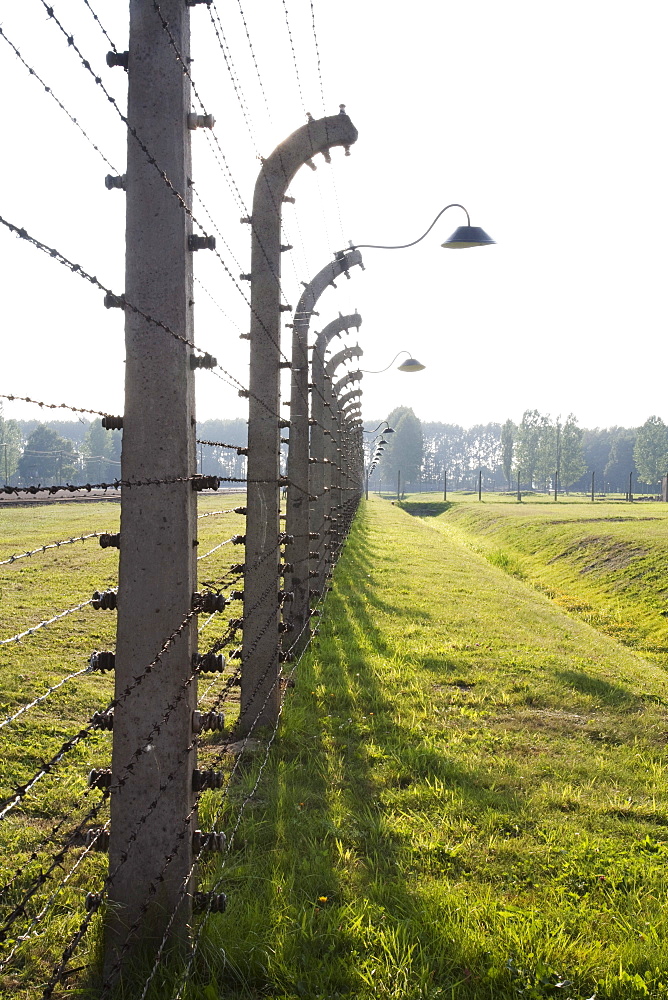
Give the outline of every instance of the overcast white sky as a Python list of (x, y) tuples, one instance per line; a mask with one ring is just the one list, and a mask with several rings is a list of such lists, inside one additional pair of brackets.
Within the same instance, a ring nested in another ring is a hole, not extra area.
[[(601, 0), (419, 0), (409, 5), (377, 0), (313, 0), (327, 114), (343, 103), (360, 133), (350, 157), (334, 149), (332, 165), (300, 170), (291, 190), (298, 203), (285, 206), (286, 233), (296, 250), (283, 258), (283, 287), (294, 306), (301, 288), (346, 242), (404, 243), (419, 237), (445, 203), (462, 202), (499, 245), (456, 253), (439, 246), (464, 217), (453, 208), (421, 245), (405, 251), (363, 251), (366, 269), (322, 295), (314, 330), (356, 307), (362, 315), (363, 368), (379, 369), (406, 348), (428, 367), (419, 374), (368, 375), (364, 382), (364, 417), (382, 419), (395, 405), (411, 405), (421, 419), (469, 424), (520, 417), (525, 408), (578, 416), (582, 426), (637, 425), (653, 412), (668, 418), (664, 401), (666, 318), (664, 233), (668, 211), (665, 128), (667, 8), (665, 2)], [(103, 187), (108, 167), (0, 39), (0, 85), (5, 95), (4, 150), (0, 163), (0, 215), (58, 248), (120, 293), (124, 286), (124, 194)], [(101, 294), (0, 227), (4, 332), (0, 366), (0, 391), (121, 413), (123, 403), (123, 314), (103, 309)], [(215, 127), (246, 205), (251, 203), (259, 152), (264, 155), (305, 120), (281, 0), (242, 0), (269, 108), (265, 107), (236, 0), (216, 0), (256, 139), (250, 137), (205, 5), (193, 7), (193, 77), (217, 123)], [(121, 124), (38, 0), (3, 5), (0, 25), (119, 171), (124, 169), (126, 138)], [(197, 274), (225, 315), (197, 288), (196, 339), (246, 385), (248, 376), (247, 307), (212, 254), (196, 256)], [(201, 133), (195, 133), (193, 143), (195, 184), (233, 253), (218, 245), (234, 273), (249, 269), (249, 231)], [(108, 44), (82, 0), (53, 0), (53, 8), (124, 107), (125, 73), (105, 67)], [(306, 111), (323, 115), (309, 0), (287, 0)], [(245, 417), (244, 401), (204, 371), (198, 375), (198, 417)], [(128, 6), (121, 0), (89, 0), (120, 50), (127, 46)], [(34, 406), (5, 405), (5, 416), (35, 417)]]

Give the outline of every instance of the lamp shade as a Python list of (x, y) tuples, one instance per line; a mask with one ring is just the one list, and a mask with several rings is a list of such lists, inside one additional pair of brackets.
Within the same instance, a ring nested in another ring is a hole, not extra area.
[(398, 370), (406, 372), (416, 372), (424, 369), (426, 367), (414, 358), (408, 358), (405, 362), (398, 366), (397, 365)]
[(465, 226), (459, 226), (447, 241), (442, 244), (443, 248), (457, 249), (495, 244), (495, 242), (481, 227)]

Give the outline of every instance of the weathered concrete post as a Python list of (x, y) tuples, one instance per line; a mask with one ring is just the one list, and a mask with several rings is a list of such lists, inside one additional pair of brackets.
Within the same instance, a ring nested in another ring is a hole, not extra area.
[(360, 381), (363, 377), (363, 372), (358, 370), (349, 373), (332, 385), (331, 397), (333, 413), (333, 432), (336, 437), (336, 481), (332, 501), (334, 513), (332, 522), (333, 530), (333, 538), (336, 542), (336, 551), (340, 548), (344, 536), (346, 513), (346, 502), (349, 487), (348, 458), (348, 437), (340, 402), (341, 390), (354, 381)]
[(336, 456), (333, 433), (331, 390), (331, 378), (325, 375), (325, 353), (330, 340), (353, 327), (358, 331), (362, 321), (358, 313), (341, 316), (329, 323), (318, 335), (313, 348), (312, 365), (312, 380), (314, 387), (312, 398), (311, 454), (315, 457), (322, 457), (324, 461), (313, 466), (311, 479), (312, 493), (317, 499), (311, 501), (310, 522), (313, 530), (320, 534), (317, 544), (319, 558), (317, 566), (311, 568), (318, 573), (313, 588), (323, 592), (325, 578), (327, 545), (332, 539), (332, 492), (334, 481)]
[[(348, 426), (345, 420), (346, 414), (346, 407), (352, 404), (362, 393), (361, 387), (357, 386), (348, 392), (339, 392), (336, 399), (336, 403), (342, 422), (339, 431), (341, 439), (341, 480), (339, 484), (339, 501), (343, 506), (348, 496), (349, 485), (349, 439)], [(328, 364), (326, 374), (333, 376), (338, 364), (353, 357), (360, 357), (364, 354), (358, 344), (335, 355)], [(340, 388), (344, 388), (347, 383), (345, 378), (336, 384)], [(354, 377), (359, 373), (352, 373)]]
[[(191, 913), (191, 896), (186, 892), (192, 859), (191, 812), (195, 755), (191, 720), (196, 701), (196, 683), (188, 685), (196, 643), (195, 622), (187, 622), (196, 586), (196, 497), (191, 480), (169, 484), (122, 489), (115, 689), (119, 702), (114, 714), (108, 901), (105, 963), (108, 976), (121, 970), (125, 942), (132, 927), (132, 953), (161, 940), (173, 911), (178, 910), (169, 932), (173, 943), (185, 942)], [(126, 371), (122, 469), (123, 480), (170, 479), (195, 475), (194, 388), (189, 346), (126, 307)], [(192, 254), (189, 250), (190, 219), (132, 136), (128, 134), (125, 296), (130, 303), (167, 325), (175, 333), (192, 341)], [(189, 84), (150, 0), (130, 0), (130, 19), (128, 119), (177, 190), (188, 203), (190, 169)], [(189, 56), (189, 8), (180, 0), (161, 0), (163, 14), (184, 60)], [(185, 620), (186, 624), (154, 669), (127, 695), (123, 695)]]
[(247, 513), (240, 733), (244, 734), (256, 725), (274, 725), (278, 717), (279, 703), (279, 578), (280, 336), (280, 234), (282, 203), (289, 185), (297, 170), (316, 154), (337, 146), (347, 147), (357, 140), (357, 131), (343, 110), (339, 115), (310, 121), (280, 144), (263, 164), (255, 186), (252, 219), (250, 356)]
[(343, 524), (339, 539), (339, 550), (350, 530), (351, 524), (361, 496), (361, 482), (359, 470), (359, 438), (361, 434), (361, 422), (358, 417), (361, 407), (361, 402), (354, 402), (347, 408), (340, 407), (344, 458)]
[[(308, 640), (310, 547), (309, 502), (311, 481), (309, 447), (309, 383), (308, 334), (311, 316), (321, 295), (344, 272), (349, 278), (349, 269), (355, 265), (363, 266), (360, 251), (352, 251), (340, 255), (319, 272), (305, 287), (294, 314), (292, 345), (292, 364), (290, 410), (290, 426), (287, 471), (288, 482), (287, 493), (286, 533), (294, 539), (289, 550), (289, 561), (294, 570), (286, 576), (286, 589), (292, 592), (293, 600), (286, 607), (284, 616), (293, 626), (292, 642), (297, 641), (297, 650)], [(315, 464), (323, 464), (324, 455), (312, 455), (310, 460)], [(313, 382), (314, 397), (318, 390)]]

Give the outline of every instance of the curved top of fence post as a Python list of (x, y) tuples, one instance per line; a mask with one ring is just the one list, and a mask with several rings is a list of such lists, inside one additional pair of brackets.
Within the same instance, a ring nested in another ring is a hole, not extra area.
[(353, 326), (359, 331), (362, 321), (361, 316), (356, 312), (352, 314), (344, 316), (340, 314), (337, 318), (330, 322), (317, 336), (314, 347), (314, 355), (322, 355), (328, 344), (334, 336), (339, 336), (342, 332), (347, 331)]
[(353, 358), (359, 358), (364, 355), (362, 348), (357, 344), (345, 348), (330, 359), (325, 366), (325, 374), (332, 377), (338, 366), (346, 360), (350, 360)]
[(337, 396), (342, 388), (354, 381), (360, 381), (363, 377), (363, 372), (359, 370), (357, 371), (351, 372), (334, 384), (333, 389)]
[(298, 169), (306, 163), (315, 168), (311, 161), (316, 154), (323, 153), (336, 146), (348, 147), (358, 139), (358, 132), (348, 116), (342, 112), (337, 115), (309, 121), (281, 142), (268, 157), (262, 160), (262, 166), (255, 184), (253, 204), (253, 238), (261, 243), (261, 227), (273, 221), (279, 227), (283, 198)]

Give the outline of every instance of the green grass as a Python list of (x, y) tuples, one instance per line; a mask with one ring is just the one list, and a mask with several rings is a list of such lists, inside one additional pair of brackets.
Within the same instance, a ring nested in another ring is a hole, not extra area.
[[(555, 601), (513, 573), (514, 550), (471, 527), (477, 501), (459, 504), (425, 520), (375, 498), (362, 507), (335, 576), (316, 650), (303, 659), (257, 793), (246, 803), (226, 866), (208, 860), (200, 875), (204, 889), (217, 877), (229, 899), (227, 913), (210, 917), (196, 973), (187, 984), (188, 1000), (355, 997), (364, 1000), (538, 1000), (551, 997), (611, 1000), (668, 997), (665, 900), (668, 887), (668, 798), (665, 782), (668, 682), (663, 668), (556, 605)], [(31, 956), (5, 985), (5, 996), (33, 998), (46, 958)], [(222, 828), (230, 830), (257, 778), (250, 766), (225, 802)], [(58, 913), (43, 949), (55, 953), (71, 914)], [(166, 970), (151, 997), (170, 997), (170, 970)], [(201, 814), (203, 828), (217, 799), (210, 793)], [(486, 558), (487, 549), (506, 551), (509, 560)]]

